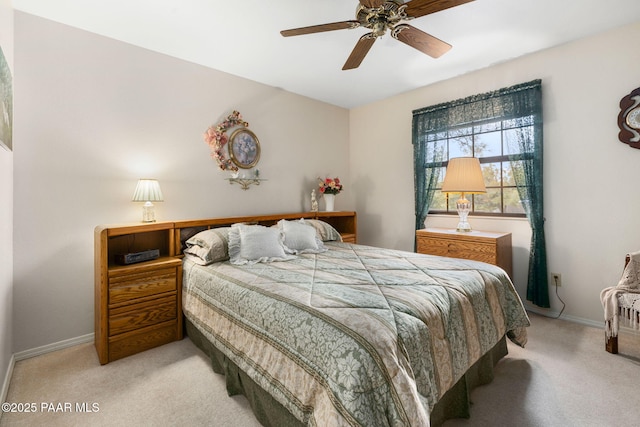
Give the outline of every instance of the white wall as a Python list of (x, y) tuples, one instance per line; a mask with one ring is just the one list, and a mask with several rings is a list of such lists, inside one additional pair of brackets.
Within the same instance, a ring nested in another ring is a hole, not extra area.
[[(15, 189), (14, 303), (15, 351), (19, 352), (93, 332), (93, 230), (97, 224), (140, 221), (142, 205), (130, 202), (138, 177), (153, 177), (159, 179), (166, 201), (155, 204), (159, 221), (260, 213), (294, 212), (309, 209), (309, 194), (319, 176), (325, 173), (342, 177), (349, 188), (348, 111), (290, 93), (19, 12), (15, 14), (16, 78), (14, 176)], [(262, 151), (258, 167), (265, 182), (246, 191), (224, 179), (230, 175), (219, 171), (201, 137), (207, 127), (224, 119), (234, 108), (240, 111), (260, 140)], [(339, 210), (351, 208), (347, 191), (337, 200)], [(224, 54), (226, 47), (223, 43), (214, 55)]]
[[(4, 401), (4, 392), (6, 392), (5, 375), (10, 367), (13, 350), (12, 342), (13, 336), (12, 306), (13, 302), (13, 184), (13, 153), (0, 146), (0, 388), (0, 400)], [(0, 0), (0, 46), (13, 74), (14, 67), (13, 52), (13, 13), (10, 0)]]
[[(350, 111), (351, 176), (363, 243), (409, 250), (413, 248), (414, 207), (411, 132), (412, 110), (540, 78), (543, 84), (545, 213), (549, 272), (562, 273), (563, 283), (558, 293), (566, 303), (565, 315), (569, 318), (602, 325), (602, 310), (598, 295), (604, 287), (615, 285), (620, 277), (626, 253), (640, 249), (640, 232), (638, 186), (640, 179), (640, 152), (618, 141), (617, 119), (620, 99), (639, 86), (640, 52), (636, 44), (640, 36), (640, 22), (619, 29), (507, 62)], [(478, 219), (474, 217), (470, 219), (476, 229), (491, 229), (513, 232), (515, 281), (521, 295), (525, 295), (530, 229), (521, 221)], [(454, 227), (457, 219), (436, 217), (427, 219), (428, 226)], [(559, 312), (562, 307), (551, 288), (551, 315)]]

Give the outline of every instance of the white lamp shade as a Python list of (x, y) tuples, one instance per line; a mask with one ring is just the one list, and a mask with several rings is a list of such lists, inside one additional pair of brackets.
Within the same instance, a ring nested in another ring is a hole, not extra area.
[(154, 179), (140, 179), (138, 182), (131, 201), (142, 202), (159, 202), (163, 201), (163, 195), (158, 181)]
[(486, 190), (479, 161), (477, 158), (469, 157), (463, 157), (459, 158), (453, 158), (449, 160), (444, 181), (442, 187), (442, 192), (447, 193), (469, 193), (473, 194), (486, 193)]

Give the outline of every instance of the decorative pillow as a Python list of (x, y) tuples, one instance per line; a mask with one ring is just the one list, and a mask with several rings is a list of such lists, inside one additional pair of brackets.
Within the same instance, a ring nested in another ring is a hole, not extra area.
[(326, 250), (315, 229), (311, 224), (305, 223), (303, 219), (296, 221), (292, 221), (280, 220), (277, 225), (284, 234), (284, 242), (285, 248), (292, 253), (296, 254), (301, 253), (318, 253), (325, 252)]
[(321, 220), (317, 220), (311, 219), (306, 220), (302, 219), (301, 222), (311, 225), (315, 228), (321, 241), (325, 242), (328, 241), (334, 241), (343, 242), (340, 234), (334, 227), (327, 223)]
[(231, 227), (222, 227), (206, 230), (201, 232), (188, 239), (185, 243), (187, 247), (183, 252), (190, 259), (201, 265), (207, 265), (211, 263), (225, 260), (229, 258), (228, 247), (228, 235)]
[(279, 228), (254, 225), (234, 224), (229, 233), (229, 248), (230, 262), (237, 265), (289, 260), (295, 258), (295, 256), (286, 254), (283, 241), (284, 239), (282, 232)]

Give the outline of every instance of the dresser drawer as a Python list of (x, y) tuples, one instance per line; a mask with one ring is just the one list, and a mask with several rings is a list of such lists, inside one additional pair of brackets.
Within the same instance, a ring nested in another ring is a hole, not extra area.
[(452, 257), (480, 261), (492, 264), (496, 264), (496, 249), (495, 245), (489, 244), (461, 242), (458, 241), (449, 243), (447, 256)]
[(426, 237), (420, 236), (417, 240), (417, 252), (427, 254), (442, 256), (449, 256), (449, 242), (441, 239), (437, 239)]
[(112, 336), (160, 323), (166, 321), (176, 319), (177, 313), (177, 298), (175, 294), (169, 296), (122, 307), (111, 310), (108, 322), (109, 326), (109, 336)]
[(112, 305), (136, 299), (177, 290), (176, 268), (165, 268), (152, 271), (139, 272), (113, 277), (109, 279), (109, 304)]
[(165, 322), (165, 323), (130, 332), (109, 338), (109, 346), (108, 348), (109, 360), (115, 360), (177, 340), (182, 338), (180, 327), (176, 322)]

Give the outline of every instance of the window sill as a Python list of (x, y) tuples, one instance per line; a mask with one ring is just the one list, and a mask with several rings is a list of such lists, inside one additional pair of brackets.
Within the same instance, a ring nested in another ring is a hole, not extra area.
[[(521, 221), (528, 222), (528, 218), (526, 216), (522, 217), (516, 216), (503, 216), (483, 215), (475, 214), (473, 215), (469, 215), (469, 219), (472, 221), (475, 219), (489, 220), (494, 221)], [(431, 214), (428, 214), (427, 218), (446, 218), (459, 217), (456, 213), (447, 214), (443, 213), (435, 213)]]

